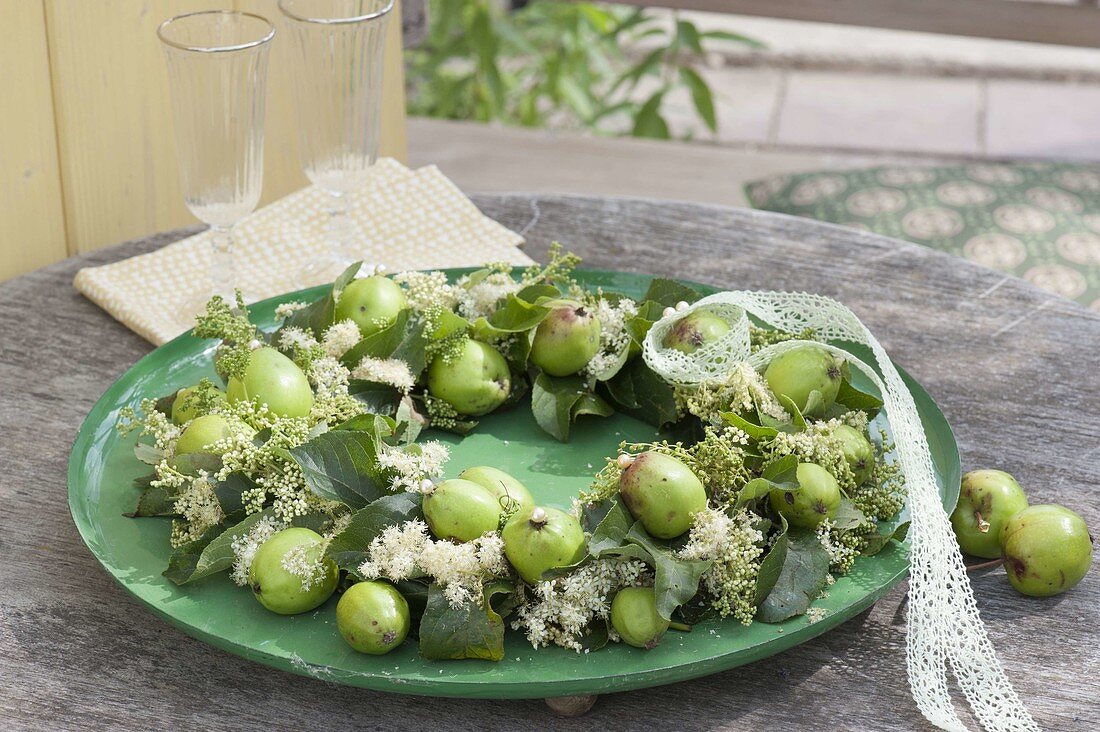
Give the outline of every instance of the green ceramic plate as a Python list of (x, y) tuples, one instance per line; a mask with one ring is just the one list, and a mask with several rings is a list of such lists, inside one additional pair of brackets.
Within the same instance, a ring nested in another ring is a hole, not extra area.
[[(876, 556), (858, 559), (852, 572), (835, 583), (827, 598), (816, 603), (827, 615), (811, 625), (804, 616), (776, 625), (712, 621), (699, 624), (692, 633), (671, 632), (657, 649), (647, 652), (618, 644), (586, 655), (555, 648), (534, 651), (519, 634), (509, 631), (503, 662), (461, 661), (429, 662), (420, 658), (412, 641), (382, 658), (356, 654), (340, 638), (335, 625), (335, 598), (313, 613), (287, 618), (264, 611), (247, 590), (235, 587), (223, 573), (181, 589), (162, 577), (168, 555), (168, 520), (124, 518), (137, 498), (130, 481), (146, 470), (132, 455), (133, 438), (121, 439), (114, 428), (118, 410), (146, 396), (159, 396), (212, 374), (209, 344), (185, 334), (148, 354), (122, 376), (98, 401), (82, 426), (71, 454), (68, 473), (70, 511), (84, 540), (112, 577), (154, 612), (192, 636), (217, 647), (273, 667), (336, 682), (386, 691), (441, 696), (493, 698), (524, 698), (609, 692), (665, 684), (706, 675), (771, 656), (830, 630), (870, 606), (907, 574), (908, 550), (895, 544)], [(539, 432), (528, 410), (521, 407), (484, 420), (477, 431), (464, 439), (438, 436), (453, 446), (448, 478), (475, 464), (493, 464), (513, 474), (531, 488), (540, 502), (565, 507), (621, 440), (640, 441), (654, 437), (654, 429), (625, 415), (583, 420), (566, 446)], [(918, 384), (906, 377), (925, 426), (945, 507), (954, 505), (960, 481), (960, 464), (954, 436), (938, 407)], [(651, 278), (625, 273), (582, 271), (577, 274), (584, 283), (641, 297)], [(273, 326), (274, 307), (281, 302), (319, 297), (323, 287), (263, 301), (253, 308), (254, 318), (265, 328)]]

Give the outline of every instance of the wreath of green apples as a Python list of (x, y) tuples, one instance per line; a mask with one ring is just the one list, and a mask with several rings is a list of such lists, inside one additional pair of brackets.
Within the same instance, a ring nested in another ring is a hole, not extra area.
[[(252, 324), (244, 304), (212, 300), (193, 334), (221, 341), (213, 356), (218, 379), (205, 379), (121, 413), (120, 429), (141, 431), (135, 454), (154, 469), (142, 480), (134, 517), (171, 517), (173, 550), (165, 576), (181, 586), (227, 571), (267, 609), (285, 615), (313, 610), (338, 593), (337, 628), (353, 649), (370, 654), (386, 653), (414, 636), (425, 659), (503, 659), (506, 625), (523, 632), (531, 643), (591, 651), (612, 640), (651, 650), (669, 629), (684, 631), (709, 618), (777, 623), (802, 614), (818, 619), (813, 603), (853, 562), (904, 538), (904, 487), (884, 431), (875, 426), (880, 400), (852, 386), (845, 361), (813, 343), (813, 335), (752, 328), (753, 348), (791, 339), (806, 341), (757, 372), (733, 363), (727, 381), (686, 386), (669, 384), (647, 366), (639, 347), (650, 326), (702, 297), (677, 281), (655, 279), (642, 299), (582, 287), (571, 276), (578, 259), (553, 248), (549, 265), (519, 271), (496, 264), (448, 283), (442, 273), (360, 274), (355, 264), (317, 301), (279, 308), (282, 326), (267, 334)], [(663, 442), (621, 446), (568, 511), (538, 504), (538, 488), (488, 465), (442, 481), (443, 450), (430, 440), (433, 429), (467, 434), (483, 416), (503, 409), (528, 409), (550, 437), (567, 442), (573, 422), (623, 412), (664, 429)], [(731, 326), (717, 313), (699, 310), (682, 315), (661, 346), (689, 353), (727, 335)]]

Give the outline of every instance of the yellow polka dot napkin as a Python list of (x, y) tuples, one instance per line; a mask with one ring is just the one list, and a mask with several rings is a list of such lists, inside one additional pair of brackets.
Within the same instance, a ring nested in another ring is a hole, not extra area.
[[(414, 171), (386, 157), (378, 161), (367, 184), (349, 198), (349, 215), (357, 226), (365, 263), (384, 265), (391, 271), (469, 266), (503, 261), (525, 266), (533, 261), (518, 249), (524, 239), (481, 213), (471, 201), (433, 165)], [(211, 251), (208, 234), (204, 232), (152, 252), (107, 265), (79, 270), (74, 283), (76, 289), (147, 340), (159, 345), (192, 327), (194, 314), (186, 311), (186, 305), (197, 293), (213, 289), (209, 274)], [(237, 286), (257, 300), (297, 289), (300, 270), (325, 252), (324, 222), (327, 216), (326, 193), (309, 186), (252, 213), (235, 226)]]

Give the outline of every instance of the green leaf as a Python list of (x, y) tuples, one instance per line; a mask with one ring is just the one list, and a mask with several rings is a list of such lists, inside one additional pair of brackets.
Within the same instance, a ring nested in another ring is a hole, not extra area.
[(681, 301), (691, 304), (702, 298), (699, 292), (675, 280), (657, 277), (652, 280), (641, 302), (652, 301), (657, 303), (662, 307), (674, 307)]
[[(786, 425), (786, 429), (780, 428), (780, 431), (789, 432), (797, 432), (804, 431), (807, 426), (802, 410), (786, 395), (780, 394), (776, 397), (780, 403), (791, 416), (791, 422)], [(807, 407), (815, 402), (815, 396), (821, 406), (823, 406), (823, 399), (821, 395), (817, 390), (812, 390), (807, 400)], [(775, 426), (775, 420), (771, 420), (772, 426)]]
[[(341, 362), (350, 369), (354, 369), (364, 357), (383, 359), (394, 357), (395, 352), (410, 338), (420, 339), (420, 331), (413, 324), (411, 311), (406, 309), (399, 312), (393, 323), (389, 326), (366, 337), (361, 340), (341, 357)], [(413, 370), (416, 364), (410, 364), (410, 368), (415, 375), (420, 370)]]
[(846, 497), (842, 497), (833, 520), (836, 529), (844, 531), (851, 530), (867, 523), (869, 518), (861, 511)]
[(655, 93), (644, 103), (635, 116), (632, 136), (659, 139), (669, 139), (671, 135), (667, 122), (660, 113), (660, 107), (666, 90), (662, 90)]
[(397, 412), (398, 406), (402, 398), (402, 392), (391, 385), (359, 379), (351, 379), (348, 383), (348, 394), (364, 404), (371, 413), (389, 416), (394, 416)]
[(547, 307), (532, 304), (514, 295), (510, 294), (501, 306), (487, 318), (479, 318), (474, 324), (474, 336), (482, 340), (487, 340), (497, 337), (504, 337), (511, 334), (524, 332), (533, 329), (546, 318), (550, 311)]
[(862, 551), (862, 555), (870, 556), (878, 553), (892, 541), (903, 542), (907, 535), (911, 523), (907, 521), (900, 524), (895, 530), (884, 532), (880, 530), (873, 535), (869, 537)]
[(835, 402), (852, 410), (865, 411), (872, 420), (882, 408), (883, 402), (880, 398), (872, 394), (864, 392), (852, 386), (848, 379), (841, 382)]
[(787, 455), (768, 464), (762, 471), (762, 477), (770, 481), (778, 487), (785, 489), (798, 489), (797, 468), (800, 459), (795, 455)]
[(540, 372), (532, 386), (531, 401), (532, 412), (536, 421), (543, 430), (562, 442), (568, 441), (571, 423), (574, 417), (574, 408), (586, 394), (582, 380), (575, 376), (556, 378)]
[(534, 284), (526, 286), (516, 293), (515, 297), (527, 303), (540, 305), (548, 299), (556, 299), (562, 296), (561, 292), (556, 286), (549, 284)]
[(161, 517), (178, 515), (174, 508), (178, 493), (163, 487), (155, 487), (151, 486), (143, 491), (133, 512), (123, 514), (130, 518), (145, 517)]
[(756, 48), (762, 48), (766, 47), (764, 43), (750, 37), (728, 31), (716, 30), (700, 32), (700, 37), (704, 39), (721, 40), (750, 46)]
[(361, 266), (361, 262), (356, 262), (351, 265), (336, 278), (331, 291), (305, 308), (297, 311), (284, 321), (284, 327), (296, 327), (311, 331), (319, 340), (327, 328), (333, 324), (335, 319), (335, 301), (337, 296), (354, 278)]
[(147, 443), (137, 442), (134, 446), (134, 455), (140, 462), (154, 466), (158, 465), (165, 457), (164, 452)]
[(770, 594), (775, 586), (785, 564), (788, 548), (788, 525), (786, 519), (780, 515), (782, 528), (762, 560), (759, 567), (756, 580), (754, 605), (759, 606)]
[(608, 403), (598, 396), (592, 393), (583, 393), (573, 406), (571, 410), (571, 419), (575, 421), (578, 416), (585, 415), (591, 415), (605, 417), (611, 416), (615, 411)]
[(308, 488), (323, 499), (339, 501), (353, 508), (360, 508), (377, 499), (387, 492), (383, 486), (376, 456), (380, 438), (377, 433), (347, 430), (333, 430), (317, 436), (305, 443), (290, 450), (290, 454), (302, 470)]
[(359, 566), (368, 558), (370, 543), (386, 528), (422, 517), (419, 495), (402, 492), (383, 496), (357, 511), (346, 528), (334, 536), (326, 552), (327, 556), (333, 559), (339, 567), (357, 575)]
[(655, 571), (654, 586), (658, 611), (662, 618), (669, 619), (677, 608), (691, 600), (698, 592), (698, 586), (703, 574), (713, 565), (712, 561), (689, 561), (677, 559), (669, 547), (659, 543), (646, 532), (639, 521), (632, 526), (626, 537), (628, 541), (644, 550), (651, 558), (651, 563)]
[(214, 490), (224, 513), (228, 516), (235, 514), (244, 510), (244, 504), (243, 493), (259, 488), (257, 483), (241, 471), (236, 471), (229, 474), (226, 479), (215, 484)]
[(611, 507), (593, 531), (588, 543), (589, 554), (594, 557), (598, 557), (605, 553), (621, 547), (625, 541), (626, 537), (634, 523), (634, 519), (619, 496), (611, 500)]
[(484, 599), (480, 602), (471, 602), (459, 608), (452, 607), (439, 586), (433, 583), (428, 589), (427, 603), (419, 626), (420, 654), (426, 659), (435, 660), (476, 659), (498, 661), (504, 657), (504, 622), (500, 615), (492, 608), (490, 599)]
[(773, 588), (758, 608), (757, 616), (762, 622), (777, 623), (806, 612), (810, 605), (820, 594), (826, 585), (829, 565), (829, 556), (813, 532), (789, 532), (786, 557)]
[(694, 23), (683, 20), (677, 20), (676, 25), (676, 34), (678, 42), (683, 46), (700, 56), (704, 55), (704, 50), (701, 43), (701, 38), (698, 30)]
[(741, 508), (751, 503), (767, 497), (773, 489), (777, 488), (776, 484), (764, 478), (755, 478), (747, 483), (738, 493), (736, 500), (734, 504), (734, 508)]
[(639, 358), (628, 362), (613, 378), (605, 382), (609, 395), (623, 412), (659, 428), (677, 420), (676, 402), (672, 387), (645, 364), (644, 360)]
[(228, 569), (232, 566), (234, 559), (232, 544), (235, 539), (248, 533), (251, 528), (262, 519), (274, 515), (274, 508), (268, 508), (263, 511), (250, 515), (240, 522), (228, 528), (223, 525), (211, 528), (198, 541), (187, 544), (177, 549), (170, 558), (169, 566), (163, 575), (176, 584), (182, 585)]
[(694, 106), (697, 112), (712, 133), (717, 131), (717, 121), (712, 92), (706, 81), (695, 71), (688, 67), (680, 67), (680, 75), (691, 94)]
[(752, 423), (733, 412), (721, 412), (720, 417), (729, 425), (737, 428), (748, 435), (749, 438), (756, 442), (768, 442), (776, 436), (779, 431), (772, 427), (766, 427)]

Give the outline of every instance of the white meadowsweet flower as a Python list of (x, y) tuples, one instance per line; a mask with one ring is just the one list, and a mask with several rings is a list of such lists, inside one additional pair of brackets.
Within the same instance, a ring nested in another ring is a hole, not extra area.
[(277, 521), (269, 516), (265, 516), (251, 526), (248, 532), (240, 536), (234, 536), (231, 546), (234, 558), (231, 574), (231, 578), (238, 586), (246, 586), (249, 581), (249, 571), (256, 553), (262, 545), (278, 531), (285, 527), (284, 523)]
[(529, 642), (536, 648), (555, 645), (581, 652), (584, 631), (595, 618), (607, 618), (610, 608), (610, 596), (621, 588), (651, 584), (652, 577), (648, 567), (643, 562), (633, 559), (597, 559), (566, 575), (539, 583), (534, 589), (535, 599), (519, 607), (512, 628), (524, 631)]
[(731, 517), (722, 510), (708, 508), (695, 514), (688, 540), (677, 553), (678, 558), (684, 560), (713, 560), (714, 564), (702, 577), (702, 585), (712, 597), (711, 605), (723, 617), (733, 616), (746, 625), (752, 622), (755, 611), (755, 588), (764, 537), (753, 525), (756, 519), (748, 510), (743, 509)]
[(490, 532), (470, 542), (458, 543), (431, 539), (427, 525), (422, 520), (413, 520), (401, 525), (387, 527), (372, 541), (368, 551), (368, 558), (358, 569), (363, 578), (373, 579), (383, 577), (395, 581), (427, 575), (442, 588), (450, 604), (455, 607), (460, 607), (471, 601), (481, 597), (485, 580), (507, 574), (502, 538), (495, 532)]
[(605, 297), (599, 297), (591, 307), (594, 315), (600, 321), (601, 327), (599, 350), (586, 366), (584, 370), (587, 375), (598, 378), (604, 375), (620, 363), (624, 352), (631, 346), (632, 335), (628, 327), (629, 320), (637, 315), (637, 304), (629, 298), (623, 298), (613, 305)]
[(294, 326), (289, 326), (282, 329), (280, 333), (278, 345), (281, 350), (292, 351), (299, 349), (302, 350), (308, 350), (319, 344), (313, 334), (301, 328)]
[(372, 540), (368, 550), (368, 559), (360, 565), (359, 572), (364, 578), (371, 579), (385, 577), (395, 582), (419, 575), (417, 562), (425, 544), (430, 541), (428, 525), (424, 522), (417, 519), (398, 525), (388, 526)]
[(294, 301), (292, 302), (284, 303), (277, 306), (275, 310), (275, 318), (284, 320), (298, 311), (308, 307), (307, 303), (300, 301)]
[(494, 271), (472, 285), (469, 275), (459, 279), (456, 288), (459, 292), (458, 305), (459, 314), (471, 322), (480, 317), (486, 317), (494, 311), (497, 304), (510, 294), (517, 292), (522, 288), (522, 284), (514, 281), (508, 271)]
[(359, 363), (351, 373), (352, 378), (365, 380), (390, 385), (407, 394), (415, 384), (415, 378), (406, 362), (398, 359), (382, 359), (366, 356)]
[(452, 607), (461, 607), (472, 601), (477, 601), (481, 598), (485, 579), (506, 574), (507, 566), (503, 550), (503, 541), (496, 532), (490, 532), (472, 541), (457, 544), (450, 541), (429, 541), (424, 544), (417, 563), (421, 570), (432, 577), (439, 584)]
[(418, 313), (437, 305), (446, 309), (454, 307), (458, 301), (458, 291), (447, 282), (446, 274), (439, 271), (424, 272), (420, 271), (409, 271), (394, 275), (393, 281), (403, 286), (409, 306)]
[(313, 359), (308, 373), (310, 380), (319, 392), (332, 392), (346, 388), (350, 374), (347, 368), (336, 358), (329, 356)]
[(176, 513), (181, 515), (181, 519), (174, 521), (171, 540), (173, 546), (179, 546), (185, 543), (199, 538), (208, 529), (219, 524), (226, 518), (215, 492), (213, 483), (205, 473), (200, 471), (199, 475), (191, 480), (175, 501), (173, 508)]
[(449, 449), (443, 444), (434, 440), (401, 447), (382, 445), (377, 455), (378, 465), (387, 472), (391, 481), (390, 489), (394, 491), (424, 492), (426, 486), (430, 486), (429, 479), (441, 476), (446, 462), (449, 458)]
[(325, 354), (330, 357), (339, 358), (358, 343), (362, 338), (358, 325), (349, 318), (332, 325), (325, 331), (322, 344)]

